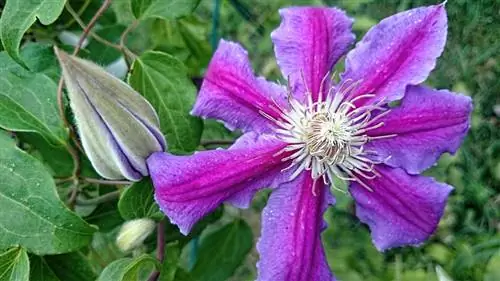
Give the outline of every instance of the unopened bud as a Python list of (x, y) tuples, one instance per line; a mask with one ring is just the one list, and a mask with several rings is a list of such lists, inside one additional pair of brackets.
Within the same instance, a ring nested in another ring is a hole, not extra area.
[(137, 181), (148, 174), (145, 158), (154, 152), (166, 150), (166, 141), (159, 129), (160, 127), (158, 115), (148, 101), (124, 82), (107, 73), (104, 69), (93, 63), (67, 54), (56, 47), (55, 51), (63, 70), (63, 75), (67, 88), (71, 107), (74, 114), (81, 141), (84, 149), (96, 171), (103, 177), (109, 179), (121, 179), (125, 178), (131, 181)]
[(142, 245), (144, 241), (153, 231), (155, 227), (155, 222), (150, 219), (143, 218), (129, 221), (123, 224), (116, 239), (116, 243), (120, 250), (127, 252), (136, 248)]

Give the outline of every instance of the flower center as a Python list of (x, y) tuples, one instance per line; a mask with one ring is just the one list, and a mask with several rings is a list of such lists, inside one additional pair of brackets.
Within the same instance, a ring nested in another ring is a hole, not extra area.
[(375, 164), (382, 163), (375, 152), (363, 149), (366, 143), (375, 139), (392, 137), (395, 135), (369, 136), (368, 132), (384, 125), (379, 119), (391, 111), (382, 100), (371, 104), (368, 99), (367, 105), (356, 106), (356, 101), (375, 97), (369, 94), (350, 97), (350, 93), (357, 84), (348, 82), (339, 86), (330, 88), (324, 101), (320, 98), (317, 102), (313, 102), (311, 93), (307, 91), (305, 104), (298, 101), (289, 93), (288, 108), (283, 108), (277, 104), (274, 104), (281, 117), (277, 120), (264, 113), (261, 113), (277, 125), (276, 134), (280, 139), (288, 144), (280, 153), (288, 152), (288, 156), (281, 159), (283, 161), (290, 161), (290, 165), (285, 170), (295, 168), (291, 175), (292, 180), (305, 170), (310, 170), (314, 180), (321, 178), (327, 183), (333, 183), (335, 177), (349, 181), (357, 181), (366, 188), (370, 190), (363, 180), (375, 178), (378, 174), (374, 168)]
[(350, 155), (350, 144), (353, 132), (352, 127), (349, 126), (348, 120), (346, 117), (339, 114), (331, 114), (327, 112), (317, 112), (309, 121), (305, 128), (304, 141), (311, 155), (322, 159), (329, 164), (336, 164), (342, 162), (346, 157)]

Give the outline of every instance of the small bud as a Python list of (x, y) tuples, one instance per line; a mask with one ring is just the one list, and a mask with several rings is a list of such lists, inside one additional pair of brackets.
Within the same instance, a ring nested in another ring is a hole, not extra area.
[(55, 48), (55, 52), (63, 69), (63, 75), (67, 88), (71, 107), (74, 114), (81, 141), (84, 149), (96, 171), (103, 177), (109, 179), (121, 179), (125, 178), (131, 181), (137, 181), (148, 174), (145, 158), (154, 152), (166, 150), (166, 141), (159, 129), (160, 125), (157, 114), (147, 100), (125, 83), (109, 74), (103, 69), (92, 62), (75, 57)]
[(155, 222), (150, 219), (143, 218), (129, 221), (123, 224), (116, 239), (116, 243), (120, 250), (127, 252), (136, 248), (142, 245), (144, 241), (153, 231), (155, 227)]

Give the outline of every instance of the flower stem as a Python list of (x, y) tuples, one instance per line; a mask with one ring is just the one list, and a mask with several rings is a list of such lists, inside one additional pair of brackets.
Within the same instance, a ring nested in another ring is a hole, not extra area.
[[(165, 251), (165, 223), (166, 223), (165, 219), (163, 219), (158, 223), (157, 228), (157, 258), (161, 265), (162, 262), (163, 263)], [(148, 281), (155, 281), (159, 278), (160, 271), (156, 270), (149, 276)]]
[(163, 262), (165, 249), (165, 219), (163, 219), (158, 223), (157, 234), (157, 258), (160, 262), (161, 263)]

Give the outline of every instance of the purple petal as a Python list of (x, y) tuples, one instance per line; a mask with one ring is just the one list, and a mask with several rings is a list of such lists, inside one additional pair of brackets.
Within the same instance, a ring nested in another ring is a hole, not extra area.
[[(385, 97), (389, 102), (403, 97), (406, 85), (411, 84), (418, 84), (424, 81), (435, 65), (437, 59), (443, 51), (447, 33), (447, 18), (445, 8), (442, 3), (441, 5), (417, 8), (394, 15), (383, 20), (377, 25), (370, 29), (365, 36), (347, 56), (346, 61), (346, 70), (342, 77), (343, 82), (349, 80), (360, 83), (353, 91), (351, 97), (371, 93), (376, 95), (375, 99), (379, 100)], [(368, 99), (363, 99), (358, 103), (368, 102)]]
[(262, 136), (258, 137), (252, 133), (248, 133), (240, 138), (237, 143), (227, 150), (215, 150), (198, 152), (190, 156), (176, 156), (166, 153), (155, 153), (147, 159), (150, 174), (155, 188), (155, 198), (163, 212), (170, 218), (171, 222), (178, 225), (182, 233), (187, 234), (195, 223), (205, 215), (213, 210), (224, 201), (228, 200), (235, 203), (241, 207), (247, 207), (254, 193), (261, 188), (268, 187), (274, 187), (283, 181), (286, 174), (280, 172), (284, 167), (280, 157), (274, 156), (277, 152), (284, 148), (285, 144), (269, 136)]
[[(301, 100), (307, 89), (313, 93), (313, 99), (316, 100), (320, 89), (321, 82), (331, 69), (335, 63), (347, 50), (354, 40), (354, 36), (351, 30), (353, 20), (347, 17), (343, 11), (333, 8), (305, 7), (294, 7), (280, 10), (282, 21), (280, 26), (272, 32), (271, 36), (274, 43), (277, 61), (285, 77), (289, 78), (297, 98)], [(306, 82), (305, 86), (303, 82), (302, 72)]]
[[(328, 206), (334, 203), (333, 197), (322, 181), (313, 182), (310, 172), (304, 172), (293, 181), (283, 184), (271, 194), (262, 216), (262, 234), (257, 246), (260, 256), (260, 260), (258, 264), (258, 281), (286, 281), (335, 280), (327, 263), (321, 240), (321, 233), (325, 226), (322, 215)], [(314, 188), (316, 195), (312, 194)]]
[(471, 98), (444, 90), (435, 90), (419, 86), (408, 86), (407, 91), (400, 107), (394, 109), (386, 116), (379, 120), (385, 125), (369, 133), (371, 137), (394, 134), (398, 135), (394, 137), (372, 141), (367, 145), (368, 149), (376, 151), (380, 159), (387, 159), (386, 164), (395, 167), (401, 167), (411, 174), (417, 174), (428, 168), (435, 163), (442, 153), (446, 152), (455, 153), (462, 141), (468, 130), (472, 104)]
[(285, 88), (260, 78), (255, 78), (248, 58), (247, 53), (239, 44), (221, 40), (207, 70), (199, 95), (192, 111), (193, 115), (221, 120), (230, 130), (240, 129), (244, 131), (267, 132), (273, 124), (259, 112), (261, 111), (275, 118), (280, 117), (274, 108), (274, 101), (281, 106), (286, 104), (286, 92)]
[(356, 213), (360, 220), (370, 227), (374, 244), (381, 251), (391, 248), (406, 245), (420, 245), (434, 232), (443, 213), (448, 195), (452, 191), (452, 187), (446, 184), (437, 182), (432, 178), (407, 174), (403, 169), (390, 167), (383, 165), (378, 165), (377, 170), (381, 175), (372, 180), (365, 180), (366, 184), (371, 188), (373, 192), (354, 182), (351, 185), (350, 191), (356, 202)]

